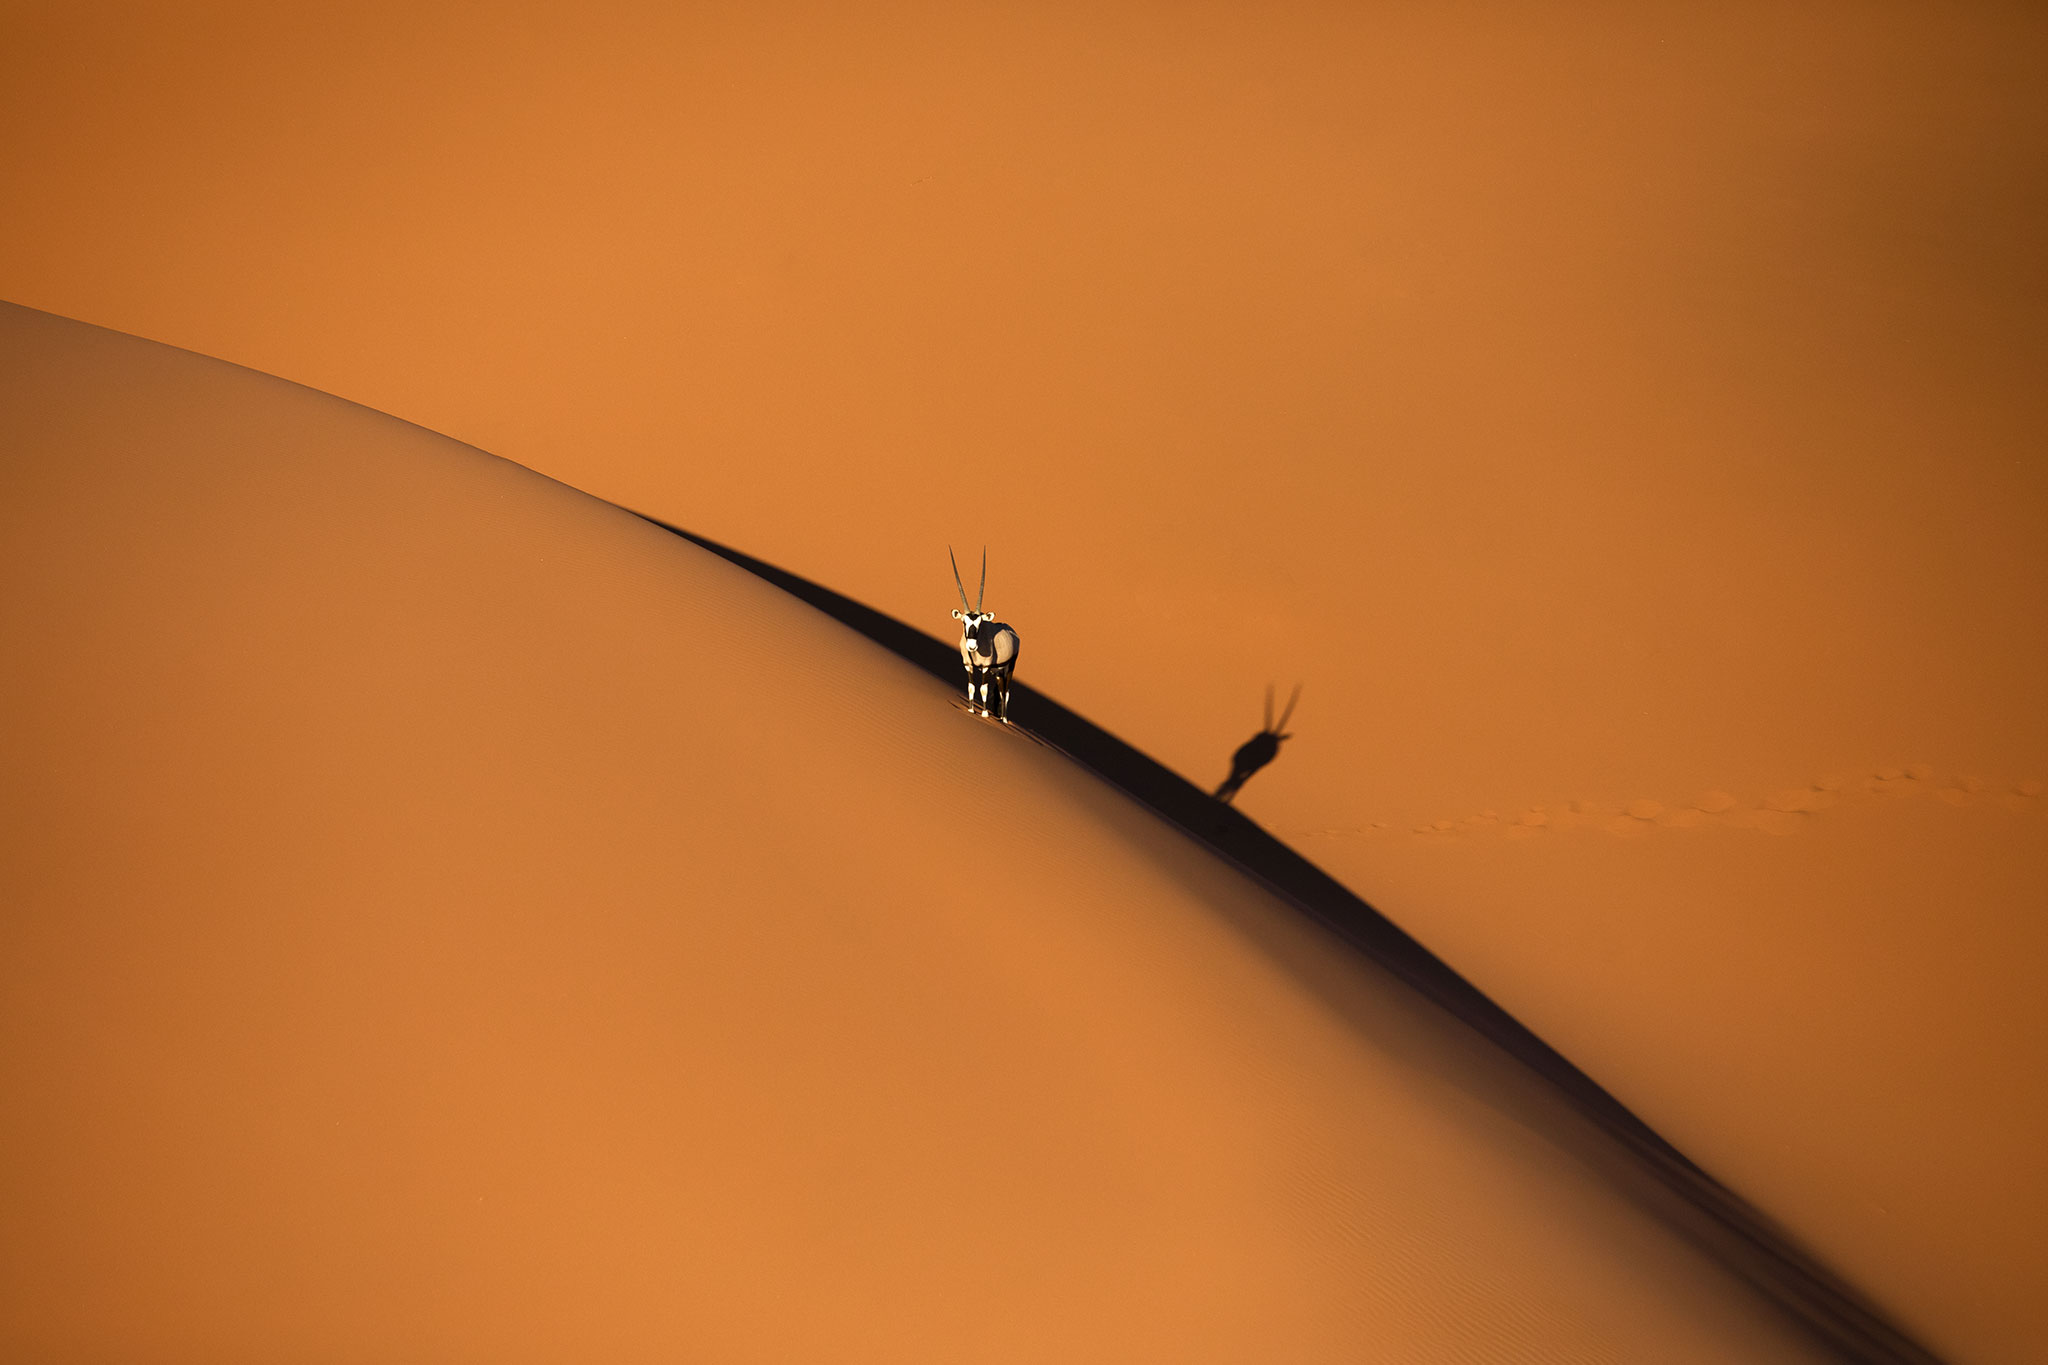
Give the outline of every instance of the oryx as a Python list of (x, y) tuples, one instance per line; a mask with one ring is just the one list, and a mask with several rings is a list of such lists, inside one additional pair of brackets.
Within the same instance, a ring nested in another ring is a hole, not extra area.
[(963, 608), (951, 614), (963, 624), (959, 650), (968, 675), (967, 698), (971, 711), (991, 716), (1006, 723), (1011, 676), (1018, 656), (1021, 641), (1014, 629), (980, 610), (986, 587), (986, 549), (983, 553), (981, 582), (975, 602), (970, 608), (958, 571), (957, 562), (949, 546), (949, 556)]

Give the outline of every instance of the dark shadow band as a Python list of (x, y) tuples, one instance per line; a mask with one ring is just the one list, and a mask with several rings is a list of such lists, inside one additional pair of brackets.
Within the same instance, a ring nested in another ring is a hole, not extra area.
[[(1273, 891), (1547, 1081), (1571, 1106), (1621, 1145), (1656, 1183), (1701, 1215), (1678, 1229), (1848, 1359), (1882, 1365), (1940, 1365), (1940, 1360), (1794, 1243), (1788, 1235), (1682, 1154), (1595, 1081), (1372, 906), (1248, 818), (1129, 745), (1023, 682), (1014, 682), (1009, 713), (1013, 723), (1062, 751)], [(837, 592), (726, 546), (649, 517), (634, 514), (778, 586), (952, 687), (961, 682), (962, 666), (956, 647)]]

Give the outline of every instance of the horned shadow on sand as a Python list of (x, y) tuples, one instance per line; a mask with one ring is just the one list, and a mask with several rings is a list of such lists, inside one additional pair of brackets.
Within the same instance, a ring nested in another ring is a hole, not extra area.
[(1747, 798), (1716, 788), (1681, 801), (1643, 795), (1623, 803), (1596, 799), (1530, 805), (1518, 811), (1489, 810), (1412, 826), (1387, 822), (1286, 831), (1287, 838), (1348, 841), (1403, 838), (1448, 842), (1470, 839), (1537, 840), (1576, 833), (1635, 839), (1667, 832), (1724, 829), (1777, 837), (1793, 836), (1814, 828), (1819, 821), (1854, 818), (1859, 810), (1897, 802), (1930, 802), (1990, 819), (2048, 819), (2048, 785), (2039, 779), (1989, 780), (1977, 775), (1945, 774), (1929, 763), (1833, 774)]
[[(1507, 1110), (1471, 1079), (1487, 1074), (1497, 1095), (1520, 1095), (1522, 1121), (1535, 1120), (1545, 1140), (1565, 1151), (1763, 1296), (1842, 1359), (1934, 1365), (1937, 1357), (1800, 1247), (1770, 1220), (1698, 1166), (1576, 1066), (1381, 913), (1242, 813), (1021, 681), (1014, 686), (1012, 732), (1057, 749), (1260, 883), (1301, 914), (1292, 921), (1231, 914), (1239, 933), (1365, 1036), (1397, 1051), (1426, 1046), (1401, 1021), (1440, 1008), (1470, 1028), (1453, 1056), (1433, 1057), (1434, 1070), (1480, 1105)], [(953, 688), (961, 666), (954, 647), (853, 599), (726, 546), (641, 514), (636, 514), (789, 592)], [(1322, 932), (1333, 933), (1415, 994), (1368, 1000), (1356, 990)]]
[(1266, 690), (1263, 728), (1244, 743), (1233, 754), (1230, 773), (1214, 793), (1214, 798), (1229, 805), (1251, 777), (1269, 765), (1279, 756), (1281, 743), (1293, 737), (1285, 730), (1300, 697), (1301, 687), (1297, 684), (1276, 721), (1274, 710), (1274, 687), (1269, 684)]

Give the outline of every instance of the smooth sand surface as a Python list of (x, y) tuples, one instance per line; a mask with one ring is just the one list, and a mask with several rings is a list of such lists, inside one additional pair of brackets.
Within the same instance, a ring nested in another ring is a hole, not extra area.
[(2040, 1158), (2048, 1121), (2048, 1001), (2041, 988), (2048, 922), (2039, 912), (2048, 882), (2048, 805), (2033, 784), (1831, 776), (1820, 786), (1758, 794), (1718, 815), (1698, 810), (1733, 794), (1707, 793), (1667, 804), (1640, 797), (1637, 816), (1608, 804), (1464, 815), (1446, 829), (1297, 832), (1293, 845), (1354, 884), (1370, 879), (1385, 907), (1563, 1051), (1710, 1170), (1720, 1174), (1861, 1285), (1882, 1287), (1932, 1335), (1951, 1328), (1955, 1359), (2028, 1359), (2044, 1311), (2038, 1290), (2048, 1258), (2048, 1167)]
[[(2038, 1006), (2046, 822), (2003, 808), (2047, 775), (2048, 289), (2039, 243), (2048, 237), (2048, 19), (2038, 5), (1783, 4), (1027, 6), (533, 5), (486, 20), (451, 5), (10, 10), (0, 37), (0, 295), (254, 365), (413, 419), (946, 631), (945, 545), (992, 547), (991, 604), (1024, 633), (1026, 678), (1206, 786), (1255, 727), (1265, 684), (1306, 682), (1294, 738), (1240, 804), (1391, 914), (1958, 1362), (2029, 1362), (2048, 1335), (2046, 1195), (2048, 1028)], [(1926, 764), (1898, 803), (1772, 812), (1774, 794)], [(1680, 813), (1715, 789), (1741, 804), (1694, 829), (1625, 817), (1632, 802)], [(1577, 802), (1598, 818), (1493, 840), (1483, 827)]]
[(1048, 749), (964, 715), (943, 687), (760, 581), (597, 500), (417, 427), (248, 370), (11, 306), (0, 310), (6, 749), (0, 1163), (0, 1352), (12, 1359), (1388, 1360), (1751, 1361), (1817, 1358), (1772, 1311), (1602, 1180), (1589, 1138), (1519, 1073), (1200, 849)]

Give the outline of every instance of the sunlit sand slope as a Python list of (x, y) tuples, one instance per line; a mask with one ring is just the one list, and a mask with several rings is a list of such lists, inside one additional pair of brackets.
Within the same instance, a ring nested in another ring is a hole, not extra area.
[(1568, 1152), (1591, 1149), (1535, 1088), (1223, 866), (1045, 748), (964, 716), (940, 686), (768, 586), (663, 532), (514, 465), (328, 396), (182, 352), (12, 307), (0, 309), (0, 506), (5, 917), (0, 927), (0, 1354), (10, 1359), (338, 1359), (1766, 1361), (1809, 1357), (1787, 1326)]

